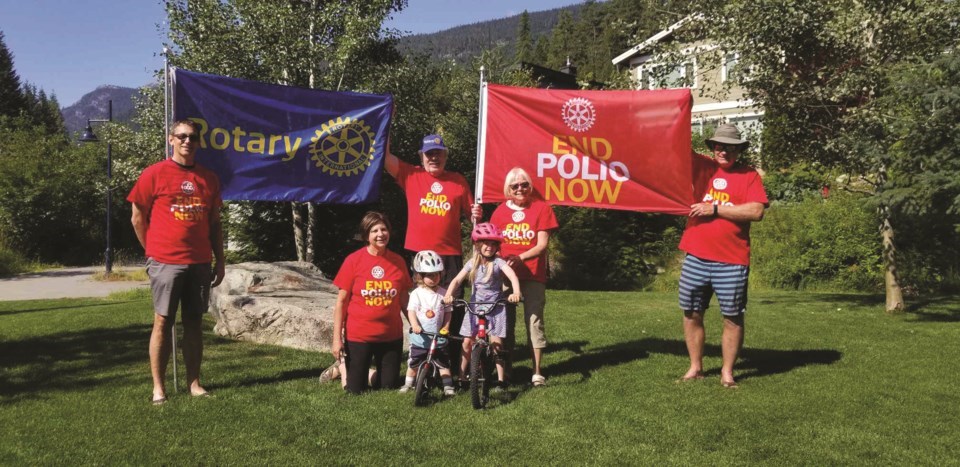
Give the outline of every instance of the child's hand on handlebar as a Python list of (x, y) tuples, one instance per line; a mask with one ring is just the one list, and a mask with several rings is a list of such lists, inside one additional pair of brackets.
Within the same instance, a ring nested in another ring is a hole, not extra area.
[(414, 334), (420, 334), (423, 330), (419, 323), (412, 323), (411, 326), (411, 330), (412, 330)]
[(453, 303), (454, 299), (454, 298), (452, 295), (448, 294), (443, 299), (444, 304), (445, 304), (449, 305)]
[(513, 293), (508, 296), (508, 301), (511, 303), (516, 303), (520, 302), (522, 296), (518, 293)]

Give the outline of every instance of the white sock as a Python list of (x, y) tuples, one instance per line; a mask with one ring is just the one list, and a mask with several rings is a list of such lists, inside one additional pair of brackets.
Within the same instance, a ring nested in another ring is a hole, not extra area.
[(405, 379), (405, 385), (411, 387), (413, 387), (414, 383), (414, 377), (408, 376), (406, 376)]

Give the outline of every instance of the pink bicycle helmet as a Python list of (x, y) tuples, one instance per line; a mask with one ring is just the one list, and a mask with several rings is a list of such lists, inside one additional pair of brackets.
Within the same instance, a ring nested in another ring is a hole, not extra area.
[(495, 241), (502, 244), (503, 238), (502, 234), (497, 226), (491, 223), (479, 223), (474, 226), (471, 237), (474, 242), (485, 240)]

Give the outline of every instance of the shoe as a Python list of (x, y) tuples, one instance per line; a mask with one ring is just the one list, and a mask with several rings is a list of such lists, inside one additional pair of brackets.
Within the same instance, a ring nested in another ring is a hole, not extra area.
[(321, 384), (331, 382), (331, 381), (340, 379), (339, 363), (334, 362), (334, 364), (324, 370), (319, 377), (319, 381)]
[(407, 393), (414, 389), (413, 387), (408, 385), (405, 385), (401, 387), (398, 392), (401, 393)]
[(534, 374), (532, 377), (532, 381), (531, 381), (534, 387), (541, 387), (546, 385), (546, 378), (539, 374)]
[(160, 397), (162, 398), (155, 399), (151, 399), (151, 401), (152, 405), (159, 406), (164, 404), (168, 401), (166, 397)]
[(456, 395), (456, 391), (454, 387), (452, 386), (447, 386), (443, 388), (443, 395), (446, 396), (451, 397)]

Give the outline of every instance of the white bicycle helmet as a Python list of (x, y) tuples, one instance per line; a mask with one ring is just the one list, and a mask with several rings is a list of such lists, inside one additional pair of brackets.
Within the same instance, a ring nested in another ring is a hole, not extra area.
[(424, 250), (417, 253), (413, 262), (414, 271), (421, 273), (429, 273), (442, 272), (444, 268), (442, 259), (434, 250)]

